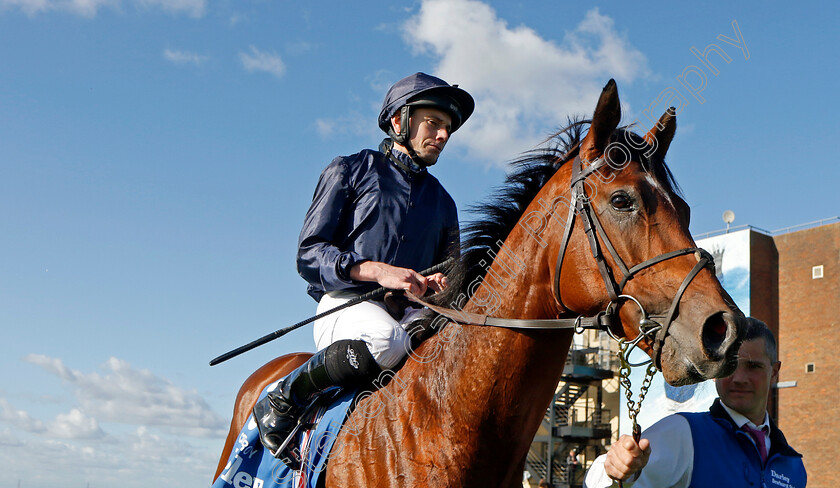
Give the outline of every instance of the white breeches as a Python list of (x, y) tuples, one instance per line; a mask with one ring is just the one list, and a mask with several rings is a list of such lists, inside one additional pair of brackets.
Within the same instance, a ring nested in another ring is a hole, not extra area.
[[(315, 321), (313, 331), (316, 348), (322, 350), (334, 342), (347, 339), (365, 341), (377, 364), (384, 369), (394, 368), (409, 353), (410, 338), (403, 325), (388, 313), (383, 303), (378, 301), (365, 301), (326, 316)], [(345, 303), (359, 295), (345, 292), (331, 292), (323, 296), (317, 307), (317, 314), (322, 313)], [(407, 313), (403, 323), (407, 321), (411, 313)]]

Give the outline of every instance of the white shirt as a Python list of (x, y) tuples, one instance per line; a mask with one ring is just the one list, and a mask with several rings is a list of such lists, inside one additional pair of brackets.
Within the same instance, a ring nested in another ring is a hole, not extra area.
[[(693, 472), (694, 449), (690, 426), (687, 420), (681, 415), (674, 414), (663, 418), (644, 431), (643, 436), (650, 441), (651, 454), (648, 462), (637, 480), (624, 482), (624, 487), (645, 488), (688, 488)], [(607, 475), (604, 468), (606, 454), (597, 457), (587, 472), (584, 481), (584, 488), (609, 488), (616, 482)], [(768, 427), (765, 431), (765, 447), (769, 453), (770, 443), (767, 433), (769, 429), (769, 418), (766, 412), (764, 422), (757, 426), (742, 415), (721, 403), (736, 425), (740, 428), (747, 423), (754, 428)]]

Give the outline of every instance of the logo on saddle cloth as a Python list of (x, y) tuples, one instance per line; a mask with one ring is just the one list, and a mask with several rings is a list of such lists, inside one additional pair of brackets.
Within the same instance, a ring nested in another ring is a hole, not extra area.
[[(211, 488), (316, 488), (322, 485), (320, 479), (325, 472), (328, 459), (334, 448), (339, 451), (343, 446), (335, 445), (340, 431), (354, 403), (357, 390), (350, 389), (343, 392), (329, 405), (309, 413), (311, 417), (306, 428), (297, 433), (294, 443), (294, 456), (300, 459), (301, 469), (297, 471), (291, 469), (282, 458), (291, 454), (287, 451), (281, 459), (275, 458), (269, 450), (264, 448), (259, 439), (259, 431), (252, 415), (243, 427), (233, 450), (224, 469)], [(266, 394), (271, 385), (262, 391), (261, 397)]]
[(348, 344), (347, 349), (347, 359), (351, 366), (355, 369), (359, 369), (359, 364), (357, 356), (354, 350)]

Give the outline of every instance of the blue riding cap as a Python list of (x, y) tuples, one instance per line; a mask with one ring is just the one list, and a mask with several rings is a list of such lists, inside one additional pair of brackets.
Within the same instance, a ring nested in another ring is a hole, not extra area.
[(392, 86), (385, 97), (378, 121), (380, 128), (390, 134), (391, 127), (390, 118), (405, 106), (424, 106), (435, 107), (448, 113), (452, 118), (452, 125), (451, 132), (457, 130), (470, 116), (474, 110), (475, 104), (471, 95), (456, 85), (450, 85), (442, 79), (420, 72), (419, 72), (402, 79)]

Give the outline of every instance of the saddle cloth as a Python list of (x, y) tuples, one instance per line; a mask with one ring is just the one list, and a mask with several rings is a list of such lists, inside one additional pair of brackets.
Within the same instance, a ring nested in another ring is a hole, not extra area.
[[(306, 430), (301, 429), (296, 435), (302, 461), (302, 470), (293, 472), (282, 460), (276, 458), (261, 444), (257, 426), (252, 413), (240, 432), (225, 468), (213, 484), (211, 488), (228, 488), (232, 486), (236, 488), (316, 488), (320, 477), (325, 473), (327, 460), (332, 449), (336, 438), (352, 406), (356, 390), (345, 390), (340, 392), (330, 404), (316, 408), (307, 420), (313, 427)], [(276, 386), (276, 382), (269, 385), (261, 392), (260, 399)]]

